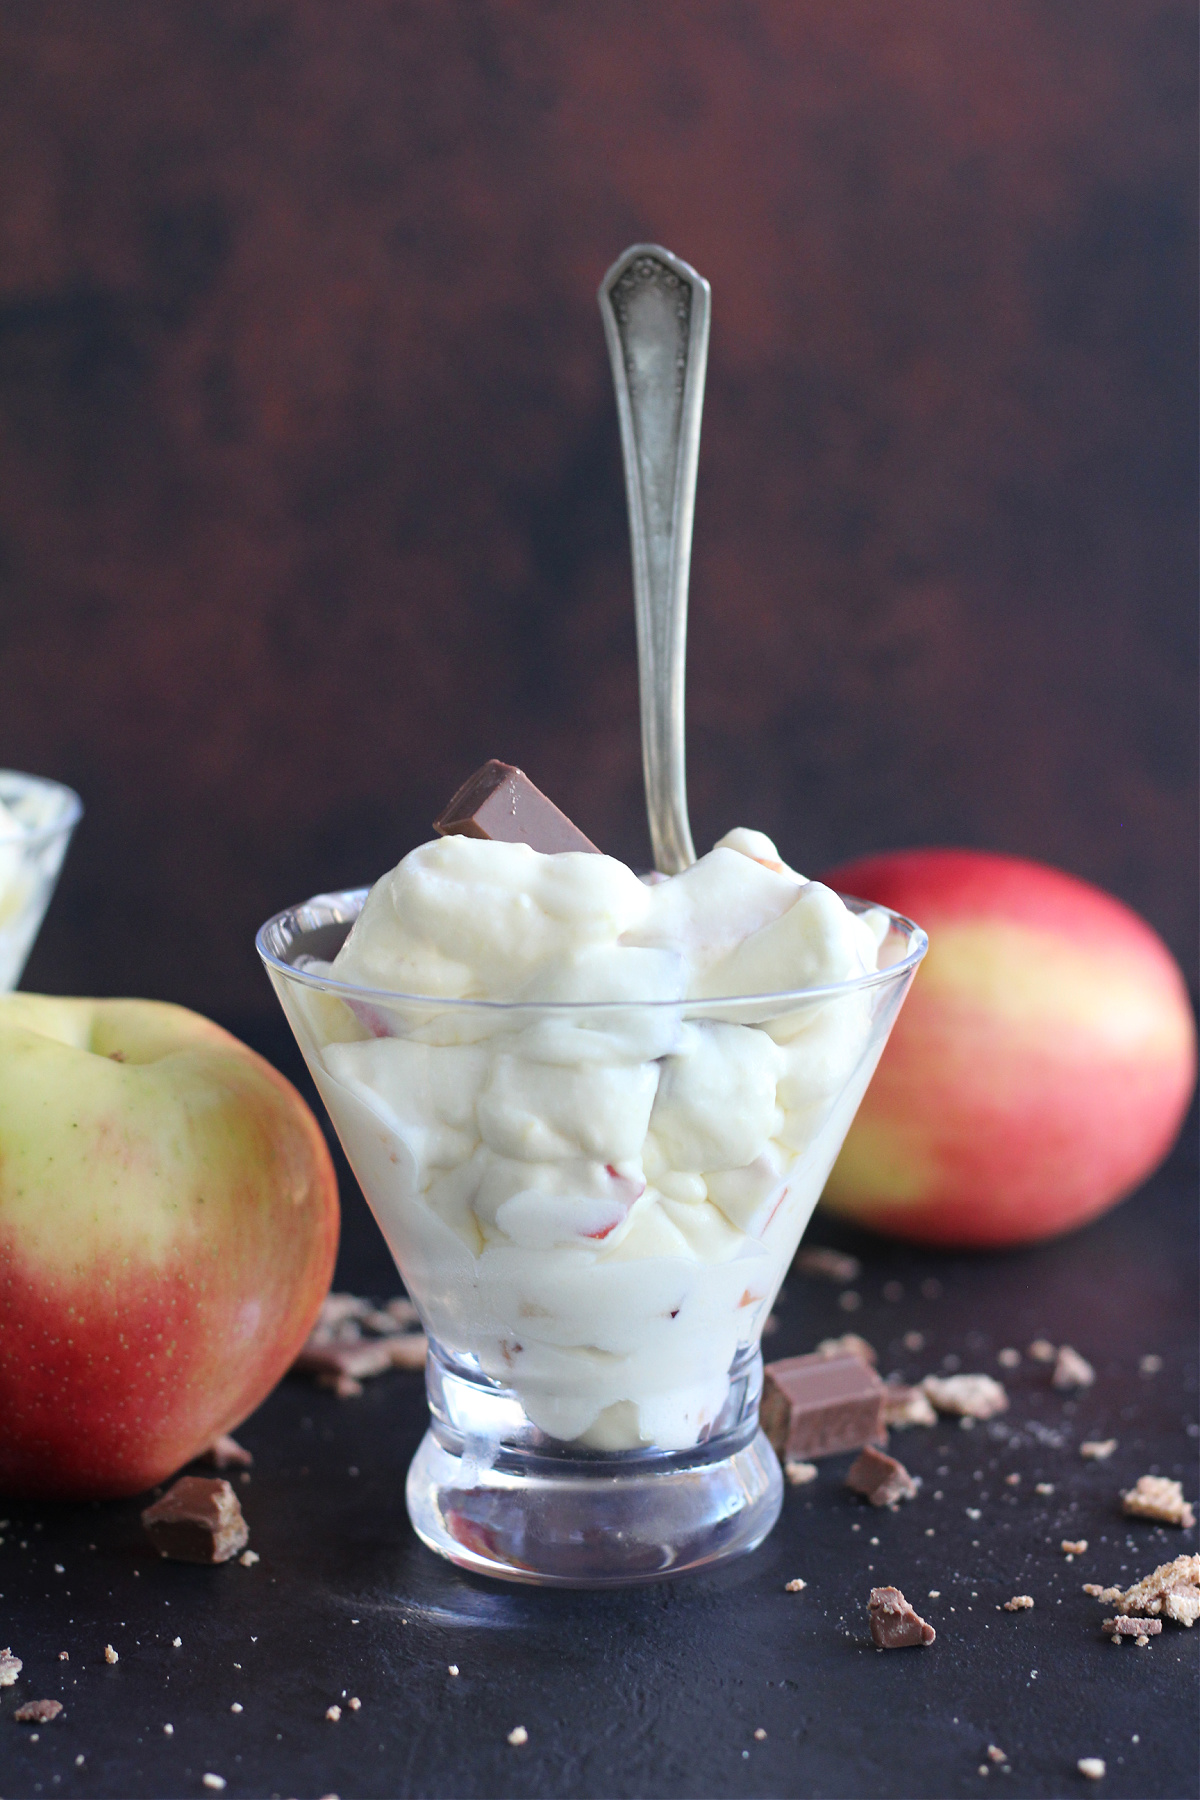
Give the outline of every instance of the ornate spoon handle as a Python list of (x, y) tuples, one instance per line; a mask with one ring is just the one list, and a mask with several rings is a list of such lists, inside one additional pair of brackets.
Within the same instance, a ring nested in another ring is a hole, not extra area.
[(710, 286), (689, 264), (657, 245), (634, 245), (613, 264), (602, 281), (598, 295), (614, 377), (623, 449), (630, 526), (639, 663), (643, 763), (649, 825), (656, 868), (669, 875), (696, 861), (687, 813), (684, 723), (687, 602), (697, 465), (710, 321)]

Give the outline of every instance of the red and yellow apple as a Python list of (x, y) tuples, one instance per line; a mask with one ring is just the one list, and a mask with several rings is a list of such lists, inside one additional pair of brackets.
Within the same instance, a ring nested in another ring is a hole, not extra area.
[(0, 1493), (91, 1499), (139, 1492), (173, 1472), (251, 1412), (287, 1369), (310, 1329), (331, 1279), (338, 1234), (337, 1181), (321, 1131), (301, 1097), (270, 1065), (213, 1023), (178, 1006), (135, 1000), (100, 1001), (15, 994), (0, 997)]
[(1197, 1069), (1193, 1013), (1181, 971), (1159, 936), (1127, 906), (1083, 881), (1029, 860), (970, 851), (919, 850), (881, 855), (842, 865), (821, 877), (837, 890), (886, 905), (916, 920), (929, 933), (930, 947), (824, 1193), (825, 1206), (873, 1229), (932, 1245), (991, 1246), (1027, 1243), (1072, 1229), (1105, 1210), (1147, 1178), (1173, 1144), (1190, 1099)]

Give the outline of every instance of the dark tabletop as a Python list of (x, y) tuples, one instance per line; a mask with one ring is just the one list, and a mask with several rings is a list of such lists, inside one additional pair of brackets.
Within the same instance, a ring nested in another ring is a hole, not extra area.
[[(767, 1354), (788, 1355), (851, 1328), (878, 1346), (882, 1371), (984, 1370), (1005, 1378), (1013, 1405), (1001, 1421), (894, 1433), (891, 1447), (924, 1482), (917, 1500), (894, 1513), (858, 1502), (842, 1485), (849, 1458), (825, 1460), (815, 1485), (787, 1490), (782, 1519), (761, 1550), (716, 1572), (621, 1592), (541, 1592), (468, 1578), (417, 1542), (404, 1513), (403, 1476), (426, 1423), (421, 1379), (394, 1372), (347, 1401), (291, 1378), (239, 1431), (256, 1461), (239, 1490), (260, 1563), (207, 1569), (160, 1562), (140, 1531), (141, 1500), (74, 1508), (9, 1504), (0, 1508), (0, 1646), (9, 1641), (26, 1666), (0, 1708), (0, 1794), (201, 1797), (205, 1772), (224, 1777), (226, 1796), (949, 1796), (1191, 1796), (1197, 1791), (1197, 1656), (1200, 1634), (1169, 1623), (1147, 1649), (1112, 1649), (1099, 1630), (1106, 1609), (1081, 1591), (1085, 1581), (1125, 1585), (1196, 1544), (1196, 1533), (1122, 1518), (1118, 1491), (1149, 1471), (1183, 1478), (1189, 1499), (1197, 1496), (1195, 1132), (1146, 1191), (1082, 1234), (1038, 1250), (981, 1258), (924, 1254), (852, 1236), (818, 1215), (809, 1239), (853, 1249), (865, 1266), (851, 1291), (792, 1272)], [(343, 1164), (344, 1230), (338, 1284), (382, 1296), (399, 1290), (385, 1249)], [(866, 1595), (874, 1584), (898, 1584), (939, 1633), (931, 1649), (877, 1654), (866, 1631)], [(997, 1351), (1041, 1336), (1072, 1344), (1096, 1365), (1096, 1385), (1071, 1399), (1052, 1389), (1046, 1365), (997, 1366)], [(21, 1700), (61, 1698), (64, 1716), (33, 1731), (10, 1718)], [(304, 1084), (289, 1045), (259, 1033), (257, 1044)], [(1118, 1438), (1109, 1461), (1081, 1459), (1081, 1440)], [(1108, 1776), (1094, 1785), (1075, 1770), (1081, 1756), (1105, 1758)], [(998, 1610), (1016, 1592), (1034, 1596), (1033, 1611)], [(1089, 1550), (1067, 1561), (1062, 1539), (1087, 1539)]]

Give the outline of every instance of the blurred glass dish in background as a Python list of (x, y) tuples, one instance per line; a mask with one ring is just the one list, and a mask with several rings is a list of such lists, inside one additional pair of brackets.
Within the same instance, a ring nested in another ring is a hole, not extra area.
[(84, 810), (78, 794), (59, 783), (9, 770), (0, 770), (0, 992), (15, 989), (51, 899), (72, 833)]

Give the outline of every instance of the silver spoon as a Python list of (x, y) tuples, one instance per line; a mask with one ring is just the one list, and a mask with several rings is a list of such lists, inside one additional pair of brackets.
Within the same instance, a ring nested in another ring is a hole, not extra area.
[(649, 825), (656, 869), (675, 874), (696, 861), (687, 813), (684, 721), (687, 601), (698, 454), (710, 321), (710, 286), (691, 266), (657, 245), (633, 245), (607, 271), (598, 294), (616, 390), (629, 512), (638, 649), (643, 765)]

